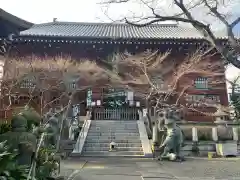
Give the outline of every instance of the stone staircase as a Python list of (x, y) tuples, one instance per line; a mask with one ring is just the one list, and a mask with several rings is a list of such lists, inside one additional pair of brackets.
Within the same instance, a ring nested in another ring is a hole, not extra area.
[[(140, 138), (137, 121), (121, 121), (117, 120), (113, 121), (107, 120), (92, 120), (86, 139), (82, 151), (81, 156), (144, 156), (142, 145)], [(113, 152), (109, 152), (109, 146), (112, 141), (117, 143), (117, 151)]]

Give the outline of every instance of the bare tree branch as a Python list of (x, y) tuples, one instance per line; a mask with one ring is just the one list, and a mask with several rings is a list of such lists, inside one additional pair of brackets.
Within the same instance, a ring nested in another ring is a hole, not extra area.
[[(136, 22), (130, 20), (125, 17), (125, 22), (131, 25), (140, 27), (149, 25), (155, 23), (167, 21), (171, 21), (182, 22), (190, 24), (202, 34), (204, 39), (205, 39), (221, 54), (225, 61), (234, 65), (235, 67), (240, 68), (240, 62), (238, 59), (240, 53), (240, 49), (239, 45), (238, 40), (234, 35), (232, 30), (240, 21), (240, 17), (238, 17), (231, 23), (229, 23), (224, 15), (220, 13), (218, 9), (220, 5), (219, 0), (211, 0), (213, 1), (205, 0), (201, 0), (197, 2), (191, 6), (186, 2), (182, 0), (171, 0), (181, 11), (180, 13), (176, 13), (173, 15), (162, 15), (156, 12), (155, 8), (150, 7), (146, 1), (140, 0), (140, 2), (147, 6), (150, 11), (152, 12), (152, 16), (143, 17)], [(215, 32), (211, 31), (210, 24), (206, 24), (195, 18), (193, 14), (190, 11), (199, 6), (204, 5), (207, 10), (224, 24), (227, 30), (228, 41), (230, 48), (222, 44), (221, 40), (216, 36)], [(124, 3), (124, 1), (113, 1), (109, 2), (105, 2), (110, 4), (115, 2), (120, 3)]]

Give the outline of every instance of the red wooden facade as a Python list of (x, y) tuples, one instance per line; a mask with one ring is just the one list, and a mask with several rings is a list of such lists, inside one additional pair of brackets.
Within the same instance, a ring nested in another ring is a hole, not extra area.
[[(107, 59), (108, 56), (117, 51), (119, 52), (128, 51), (133, 53), (142, 52), (148, 49), (156, 50), (157, 49), (163, 52), (171, 49), (171, 58), (179, 61), (186, 57), (188, 53), (194, 52), (198, 47), (202, 46), (203, 41), (201, 38), (197, 39), (185, 38), (181, 39), (173, 38), (158, 38), (152, 39), (142, 38), (121, 38), (117, 39), (111, 38), (91, 37), (82, 37), (81, 35), (75, 36), (60, 36), (48, 35), (52, 28), (44, 31), (45, 35), (31, 34), (31, 27), (28, 32), (24, 34), (24, 33), (14, 39), (13, 46), (11, 50), (11, 57), (22, 57), (37, 56), (43, 58), (54, 58), (57, 56), (69, 56), (77, 61), (83, 58), (94, 59), (97, 63), (103, 59)], [(193, 99), (202, 96), (207, 96), (214, 101), (223, 105), (228, 105), (227, 92), (225, 82), (220, 85), (222, 87), (201, 89), (193, 88), (188, 90), (188, 98)], [(87, 108), (87, 92), (82, 90), (80, 94), (79, 92), (74, 99), (73, 104), (80, 104), (81, 115), (85, 115)], [(189, 110), (183, 119), (190, 121), (210, 121), (214, 119), (194, 111)], [(100, 99), (101, 103), (97, 108), (103, 108), (103, 101), (104, 92), (102, 88), (92, 88), (92, 101), (96, 102)], [(179, 87), (183, 86), (196, 80), (202, 77), (195, 76), (191, 76), (181, 80)], [(44, 101), (49, 102), (53, 97), (54, 92), (50, 93), (44, 96)], [(141, 107), (145, 107), (145, 100), (134, 97), (135, 102), (139, 100)], [(219, 54), (212, 57), (213, 61), (221, 61)], [(214, 112), (214, 109), (206, 107), (205, 106), (204, 111)], [(67, 102), (63, 100), (54, 105), (58, 106)], [(223, 66), (219, 68), (224, 72), (224, 68)], [(77, 82), (80, 87), (82, 82)], [(34, 103), (38, 104), (39, 99)], [(197, 104), (196, 107), (201, 109)]]

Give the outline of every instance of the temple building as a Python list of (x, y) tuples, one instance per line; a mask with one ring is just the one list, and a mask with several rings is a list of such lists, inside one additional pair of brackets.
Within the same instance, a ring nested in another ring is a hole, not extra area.
[[(106, 60), (114, 53), (119, 52), (127, 52), (135, 53), (142, 52), (148, 49), (164, 52), (171, 49), (171, 57), (175, 60), (184, 59), (189, 52), (192, 52), (207, 42), (202, 37), (195, 29), (183, 27), (177, 24), (155, 24), (143, 27), (136, 27), (125, 24), (101, 23), (59, 22), (55, 20), (48, 23), (32, 25), (24, 21), (17, 20), (10, 16), (1, 17), (0, 26), (6, 30), (1, 29), (1, 35), (5, 36), (14, 32), (13, 41), (13, 47), (10, 52), (11, 57), (27, 57), (36, 56), (42, 59), (51, 57), (54, 58), (58, 56), (65, 57), (69, 56), (76, 61), (86, 58), (97, 61)], [(85, 115), (88, 108), (92, 108), (95, 113), (92, 117), (94, 119), (137, 119), (137, 110), (146, 106), (144, 100), (134, 96), (134, 92), (127, 92), (120, 89), (107, 89), (95, 87), (87, 90), (83, 92), (79, 92), (74, 99), (72, 111), (69, 115), (76, 116), (76, 114)], [(216, 102), (216, 104), (228, 105), (226, 86), (224, 82), (222, 88), (212, 89), (208, 84), (208, 79), (203, 77), (193, 77), (190, 82), (194, 82), (194, 87), (188, 93), (188, 99), (208, 98)], [(189, 111), (184, 118), (189, 121), (212, 121), (213, 118), (194, 111)], [(74, 81), (71, 81), (72, 88), (81, 89), (81, 77), (76, 77)], [(53, 91), (46, 96), (49, 100), (59, 92)], [(221, 61), (221, 57), (217, 54), (212, 57), (215, 61)], [(58, 106), (63, 102), (59, 101), (53, 105)], [(220, 67), (223, 71), (225, 67)], [(28, 83), (29, 87), (32, 84)], [(124, 114), (127, 110), (129, 112)]]
[[(4, 56), (5, 52), (3, 51), (7, 50), (5, 48), (6, 43), (9, 43), (9, 41), (13, 40), (13, 36), (18, 36), (20, 32), (30, 28), (33, 24), (33, 23), (26, 21), (13, 15), (8, 12), (7, 12), (0, 8), (0, 79), (2, 79), (4, 70), (4, 60), (5, 60)], [(0, 118), (3, 119), (7, 117), (9, 113), (7, 113), (8, 111), (3, 110), (3, 106), (2, 108), (3, 103), (1, 99), (0, 101), (0, 105), (1, 109), (0, 114)], [(2, 90), (2, 86), (0, 89), (1, 90)], [(0, 85), (1, 87), (1, 83), (0, 81)]]

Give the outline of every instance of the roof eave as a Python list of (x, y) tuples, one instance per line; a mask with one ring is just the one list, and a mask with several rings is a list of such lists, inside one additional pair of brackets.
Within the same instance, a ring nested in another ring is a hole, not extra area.
[(0, 17), (20, 27), (20, 28), (27, 29), (28, 29), (34, 25), (33, 23), (29, 22), (17, 17), (18, 16), (15, 16), (7, 12), (0, 8)]

